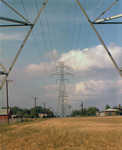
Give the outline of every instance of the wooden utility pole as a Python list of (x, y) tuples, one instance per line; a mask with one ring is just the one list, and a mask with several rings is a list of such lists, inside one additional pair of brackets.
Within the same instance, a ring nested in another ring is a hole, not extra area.
[(8, 95), (8, 83), (12, 82), (14, 80), (6, 80), (6, 92), (7, 104), (7, 122), (9, 125), (9, 108)]
[(34, 99), (35, 107), (35, 119), (36, 117), (36, 99), (39, 99), (36, 97), (32, 98)]
[(82, 117), (83, 115), (83, 102), (81, 103), (82, 111)]
[(45, 116), (45, 107), (46, 103), (42, 103), (44, 104), (44, 118)]

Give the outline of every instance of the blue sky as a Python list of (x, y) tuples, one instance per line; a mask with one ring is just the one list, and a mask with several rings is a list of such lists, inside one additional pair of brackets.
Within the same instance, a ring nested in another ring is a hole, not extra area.
[[(64, 61), (66, 65), (71, 68), (67, 71), (74, 73), (74, 78), (69, 77), (69, 84), (67, 84), (67, 93), (69, 102), (72, 106), (72, 109), (78, 109), (82, 101), (84, 102), (84, 107), (96, 106), (101, 109), (104, 109), (106, 104), (110, 104), (112, 108), (115, 105), (121, 104), (122, 90), (122, 80), (94, 32), (91, 28), (89, 24), (75, 0), (48, 0), (47, 4), (33, 30), (33, 34), (30, 35), (8, 78), (14, 80), (9, 86), (9, 106), (18, 106), (24, 108), (29, 108), (34, 106), (33, 97), (38, 97), (37, 105), (43, 105), (44, 102), (56, 111), (58, 102), (58, 94), (59, 86), (56, 82), (57, 77), (50, 78), (50, 75), (56, 71), (55, 69), (60, 61)], [(21, 44), (29, 29), (29, 27), (9, 27), (5, 28), (0, 28), (0, 61), (4, 66), (8, 70)], [(96, 28), (115, 59), (119, 67), (122, 67), (122, 41), (121, 43), (122, 35), (122, 29), (121, 25), (95, 25)], [(9, 4), (31, 22), (33, 23), (38, 11), (42, 5), (43, 1), (35, 0), (16, 0), (6, 0)], [(92, 21), (104, 11), (109, 6), (115, 1), (113, 0), (80, 0), (81, 3)], [(4, 3), (0, 2), (0, 16), (21, 20), (24, 20), (21, 18), (7, 7)], [(100, 18), (101, 19), (121, 14), (122, 2), (118, 1), (107, 13)], [(0, 103), (1, 107), (6, 105), (5, 87), (4, 86), (0, 94)], [(120, 18), (112, 21), (121, 21), (122, 19)], [(5, 21), (0, 21), (0, 24), (5, 24)], [(38, 8), (36, 5), (37, 2)]]

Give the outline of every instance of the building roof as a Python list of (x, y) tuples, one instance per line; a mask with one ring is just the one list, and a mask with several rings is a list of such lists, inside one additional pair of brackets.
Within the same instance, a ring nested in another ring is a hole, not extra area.
[(103, 111), (99, 111), (100, 113), (105, 112), (121, 112), (121, 110), (117, 109), (110, 109), (112, 108), (104, 110)]
[(109, 108), (111, 109), (106, 109), (105, 112), (116, 112), (121, 111), (117, 109), (113, 109)]
[[(7, 109), (0, 109), (0, 116), (5, 115), (7, 115)], [(10, 109), (8, 109), (8, 112), (10, 112)]]

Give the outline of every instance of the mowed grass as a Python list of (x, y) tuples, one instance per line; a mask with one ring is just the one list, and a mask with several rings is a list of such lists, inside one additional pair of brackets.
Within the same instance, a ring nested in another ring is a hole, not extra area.
[(27, 123), (16, 123), (16, 124), (0, 126), (0, 149), (3, 150), (122, 150), (122, 118), (121, 116), (118, 116), (114, 117), (92, 117), (60, 118), (55, 118), (41, 121), (40, 119), (36, 121)]

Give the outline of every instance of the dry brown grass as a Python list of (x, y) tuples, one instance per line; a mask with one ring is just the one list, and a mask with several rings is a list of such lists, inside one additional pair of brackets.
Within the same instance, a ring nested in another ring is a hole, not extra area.
[(23, 123), (15, 124), (3, 127), (1, 125), (1, 132), (0, 136), (1, 142), (0, 147), (1, 145), (1, 150), (122, 150), (122, 117), (81, 117), (78, 118), (56, 118), (43, 121), (40, 121), (28, 123)]

